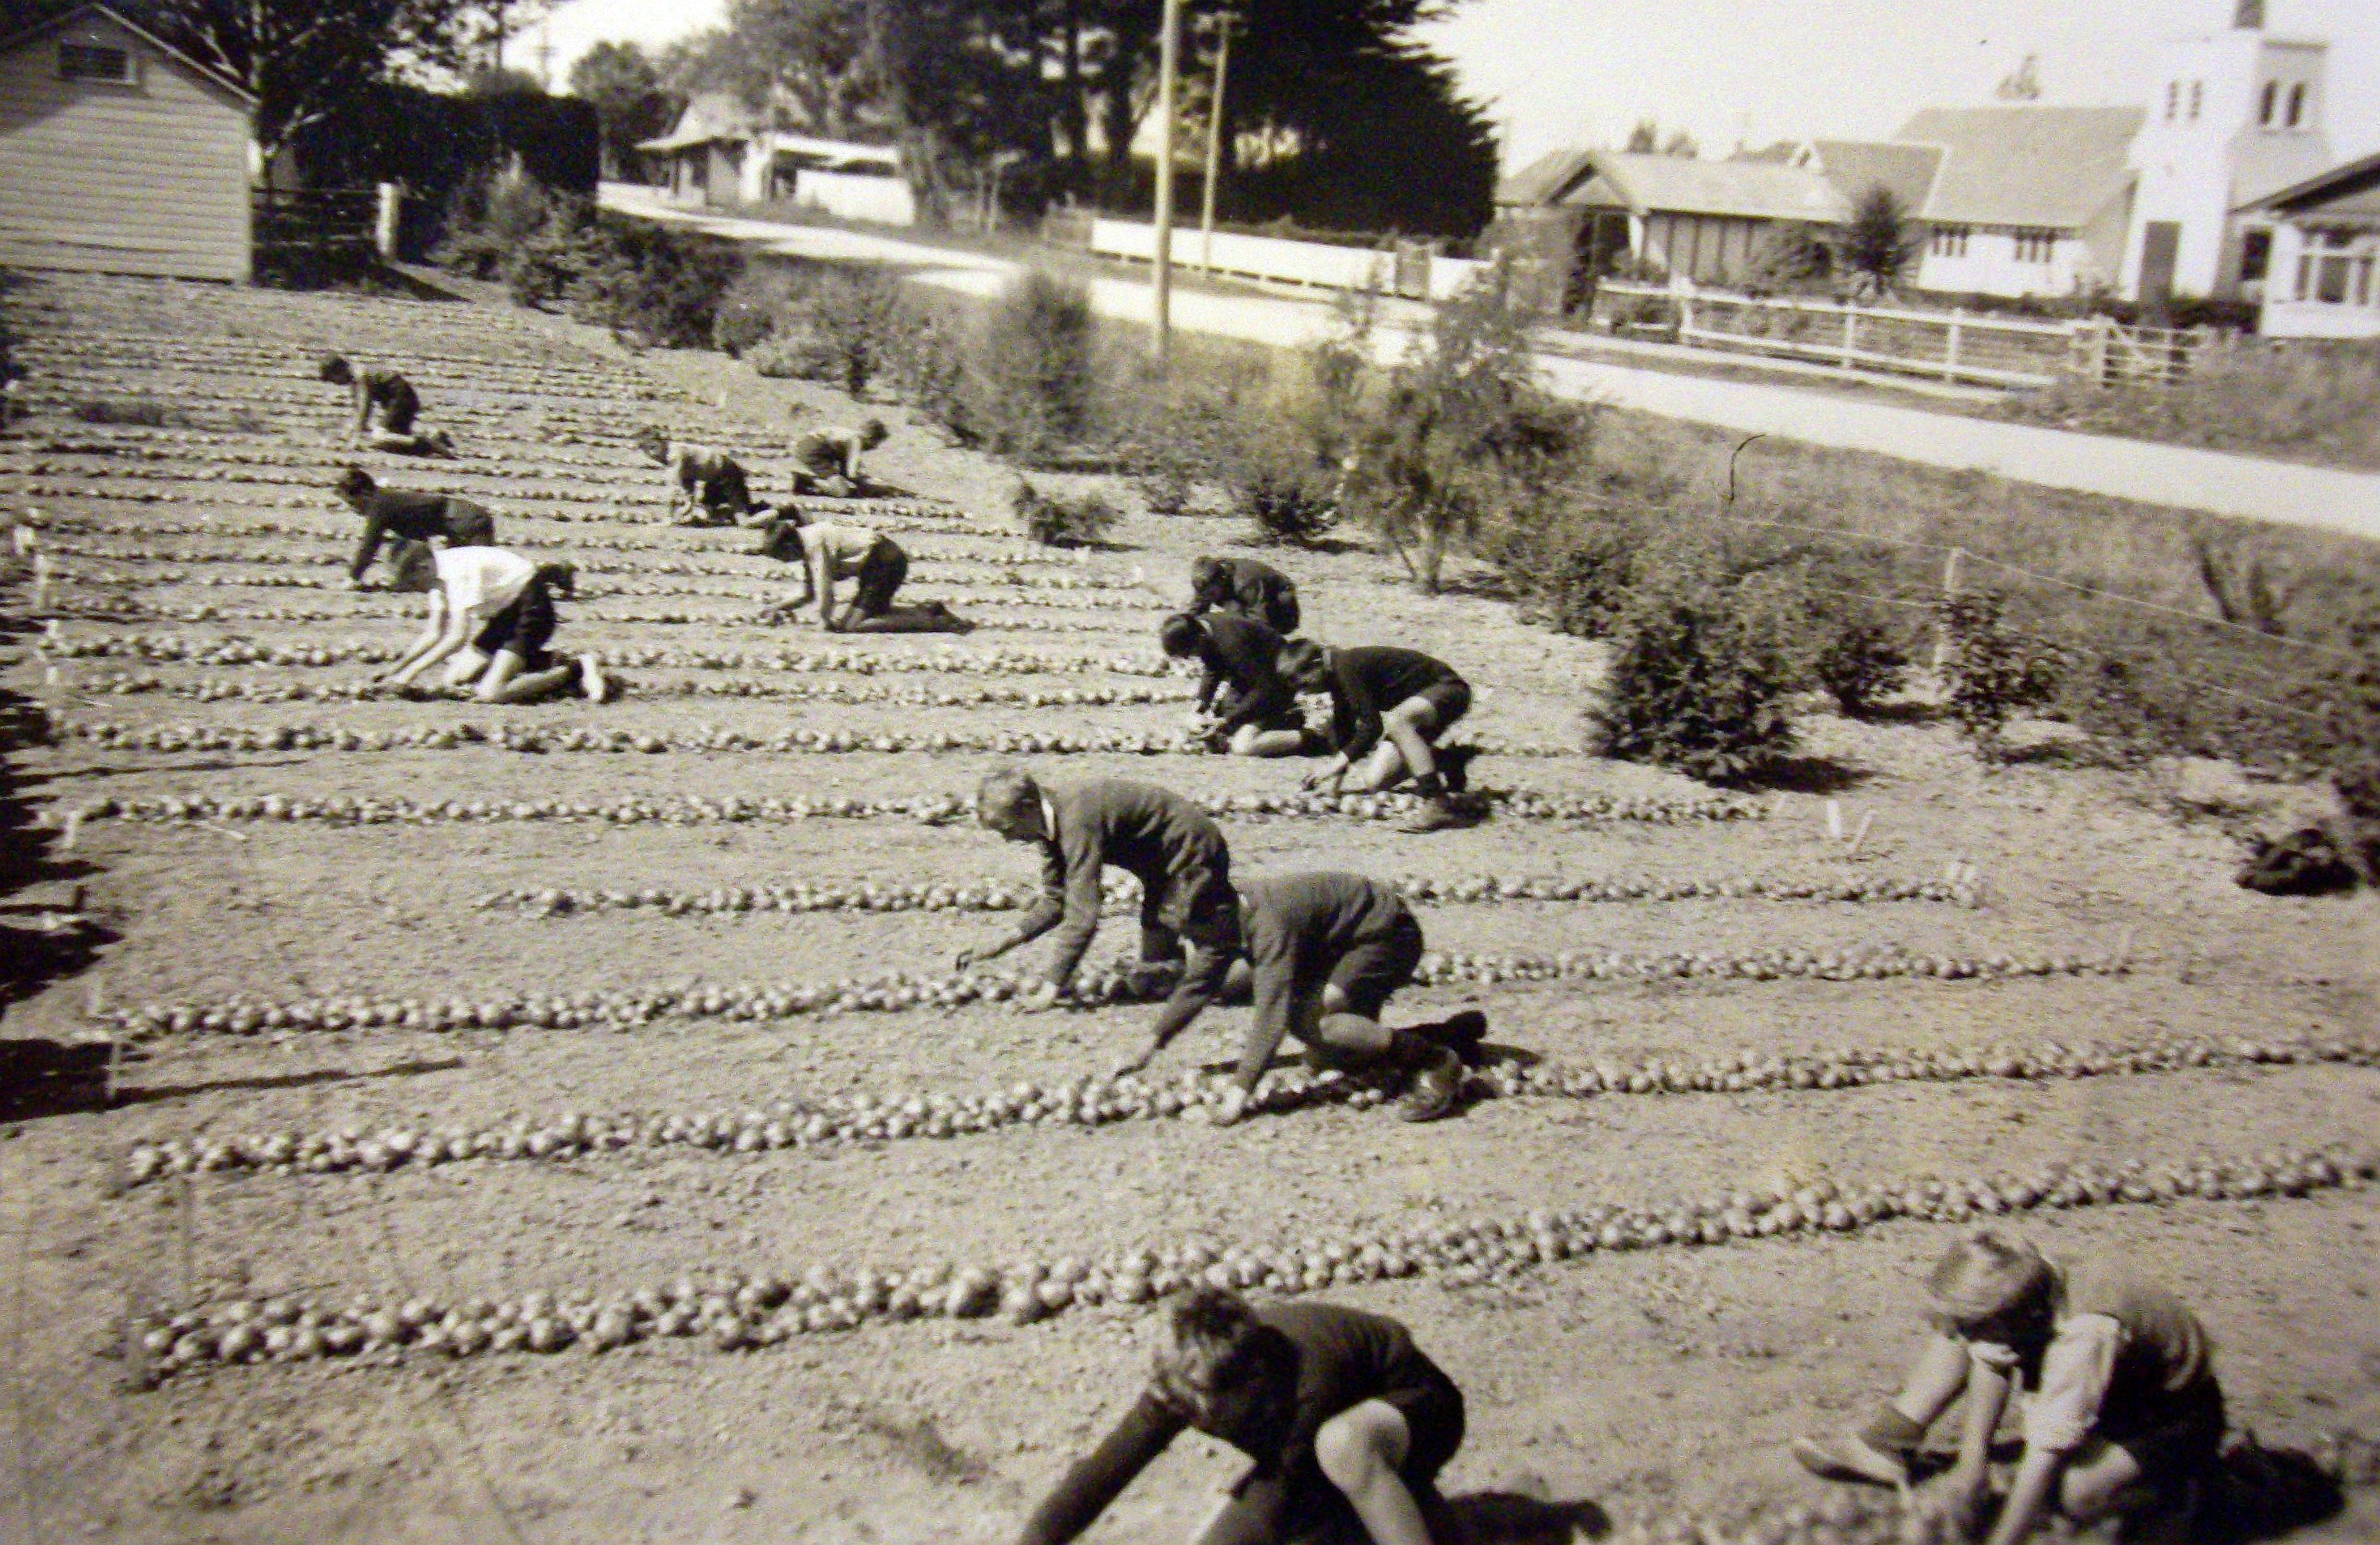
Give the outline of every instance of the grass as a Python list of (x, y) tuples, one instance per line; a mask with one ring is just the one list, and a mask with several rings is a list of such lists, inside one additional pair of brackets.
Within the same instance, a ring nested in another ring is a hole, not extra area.
[(2106, 388), (2077, 382), (2010, 399), (2002, 408), (2004, 416), (2060, 428), (2272, 456), (2331, 467), (2380, 471), (2380, 341), (2330, 343), (2247, 339), (2204, 354), (2186, 381), (2172, 384), (2129, 383)]

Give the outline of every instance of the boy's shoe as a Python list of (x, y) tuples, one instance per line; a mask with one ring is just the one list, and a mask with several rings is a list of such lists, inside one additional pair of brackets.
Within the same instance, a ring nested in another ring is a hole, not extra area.
[(1475, 745), (1461, 744), (1433, 748), (1439, 773), (1446, 787), (1455, 793), (1466, 792), (1468, 785), (1468, 766), (1480, 750)]
[(1443, 797), (1426, 798), (1416, 817), (1402, 825), (1402, 830), (1409, 833), (1425, 833), (1469, 825), (1469, 819), (1454, 810)]
[(1432, 1040), (1451, 1051), (1466, 1065), (1475, 1062), (1488, 1028), (1487, 1018), (1482, 1011), (1464, 1009), (1442, 1022)]
[(1452, 1113), (1460, 1098), (1463, 1075), (1463, 1064), (1454, 1052), (1442, 1046), (1433, 1046), (1431, 1053), (1415, 1075), (1399, 1113), (1403, 1121), (1417, 1123), (1438, 1120)]
[(1903, 1457), (1878, 1447), (1855, 1435), (1847, 1433), (1827, 1438), (1804, 1438), (1794, 1441), (1791, 1453), (1804, 1468), (1824, 1478), (1896, 1487), (1907, 1486), (1910, 1480), (1909, 1466)]
[(578, 663), (581, 689), (588, 700), (597, 703), (604, 702), (610, 695), (610, 686), (595, 656), (590, 653), (579, 656)]

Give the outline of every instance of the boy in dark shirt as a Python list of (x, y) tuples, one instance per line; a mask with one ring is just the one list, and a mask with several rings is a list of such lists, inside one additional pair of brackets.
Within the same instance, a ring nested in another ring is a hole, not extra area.
[(492, 515), (482, 505), (456, 495), (381, 488), (363, 468), (349, 467), (336, 485), (336, 493), (364, 521), (364, 528), (347, 573), (349, 588), (361, 586), (383, 543), (427, 542), (436, 538), (448, 547), (482, 547), (494, 545)]
[(1284, 573), (1254, 559), (1201, 556), (1193, 560), (1190, 574), (1193, 599), (1187, 612), (1194, 616), (1213, 610), (1229, 611), (1266, 624), (1285, 638), (1296, 632), (1301, 618), (1296, 586)]
[[(1122, 780), (1101, 780), (1068, 787), (1045, 787), (1022, 769), (1002, 768), (985, 776), (978, 797), (978, 819), (1008, 840), (1036, 844), (1042, 851), (1044, 894), (1010, 937), (990, 949), (963, 951), (956, 965), (963, 971), (1061, 929), (1047, 979), (1024, 1006), (1048, 1008), (1066, 991), (1099, 925), (1104, 868), (1111, 864), (1135, 875), (1142, 883), (1142, 986), (1147, 990), (1179, 967), (1179, 978), (1155, 1025), (1150, 1050), (1117, 1069), (1118, 1076), (1139, 1069), (1220, 994), (1240, 943), (1238, 900), (1230, 884), (1228, 846), (1216, 824), (1190, 802), (1164, 788)], [(1186, 966), (1181, 965), (1184, 939), (1193, 948)]]
[[(1209, 749), (1255, 758), (1300, 755), (1305, 745), (1305, 725), (1293, 692), (1280, 674), (1276, 663), (1284, 641), (1267, 625), (1234, 614), (1223, 613), (1199, 616), (1185, 614), (1168, 617), (1160, 629), (1161, 647), (1170, 658), (1199, 660), (1204, 672), (1197, 698), (1198, 711), (1220, 716), (1204, 733)], [(1227, 687), (1230, 693), (1218, 699), (1219, 689)]]
[(1468, 748), (1435, 750), (1435, 743), (1469, 711), (1473, 693), (1464, 679), (1445, 663), (1417, 651), (1387, 646), (1329, 648), (1305, 639), (1286, 645), (1281, 660), (1281, 672), (1298, 691), (1330, 691), (1333, 700), (1333, 760), (1304, 779), (1305, 788), (1328, 785), (1336, 792), (1357, 760), (1368, 758), (1362, 784), (1363, 792), (1391, 787), (1411, 772), (1415, 793), (1424, 800), (1424, 810), (1406, 830), (1425, 833), (1463, 823), (1446, 797), (1467, 786)]
[(1148, 1389), (1093, 1454), (1072, 1467), (1026, 1523), (1019, 1545), (1065, 1545), (1079, 1536), (1180, 1433), (1192, 1428), (1233, 1445), (1255, 1462), (1199, 1538), (1203, 1545), (1294, 1545), (1365, 1541), (1377, 1545), (1431, 1545), (1427, 1515), (1438, 1507), (1437, 1476), (1461, 1445), (1465, 1425), (1462, 1391), (1415, 1344), (1404, 1325), (1385, 1317), (1324, 1304), (1283, 1304), (1257, 1308), (1229, 1291), (1201, 1287), (1173, 1305)]
[(369, 369), (359, 371), (342, 355), (331, 354), (322, 360), (319, 373), (323, 382), (349, 387), (355, 412), (349, 438), (371, 448), (397, 454), (451, 456), (455, 452), (451, 437), (442, 431), (434, 434), (415, 433), (413, 427), (422, 406), (417, 392), (404, 376), (394, 371)]
[(1251, 972), (1252, 1014), (1236, 1073), (1237, 1089), (1213, 1114), (1214, 1125), (1230, 1125), (1241, 1118), (1284, 1037), (1303, 1044), (1310, 1064), (1318, 1067), (1406, 1073), (1413, 1079), (1400, 1113), (1408, 1121), (1430, 1121), (1451, 1113), (1460, 1098), (1463, 1062), (1474, 1055), (1486, 1031), (1485, 1015), (1466, 1009), (1441, 1022), (1393, 1029), (1380, 1022), (1388, 999), (1410, 981), (1424, 952), (1423, 930), (1396, 891), (1352, 873), (1309, 872), (1245, 881), (1238, 887), (1244, 949)]
[(1900, 1391), (1861, 1432), (1796, 1443), (1795, 1457), (1820, 1475), (1907, 1487), (1914, 1452), (1929, 1428), (1963, 1393), (1967, 1405), (1960, 1453), (1951, 1468), (1917, 1494), (1920, 1513), (1945, 1520), (1959, 1538), (1970, 1537), (1990, 1497), (1989, 1449), (2011, 1393), (2024, 1392), (2023, 1450), (1986, 1545), (2016, 1545), (2053, 1513), (2085, 1527), (2113, 1518), (2188, 1523), (2216, 1465), (2227, 1419), (2207, 1334), (2191, 1311), (2169, 1293), (2107, 1272), (2069, 1273), (2023, 1241), (1986, 1228), (1955, 1245), (1928, 1277), (1935, 1332)]

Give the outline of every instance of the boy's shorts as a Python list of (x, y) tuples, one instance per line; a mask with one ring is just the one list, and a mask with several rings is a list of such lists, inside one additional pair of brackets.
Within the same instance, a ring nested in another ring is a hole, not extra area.
[(1443, 732), (1465, 716), (1472, 704), (1472, 691), (1466, 683), (1458, 679), (1436, 683), (1415, 695), (1431, 705), (1435, 721), (1434, 731)]
[(2139, 1412), (2104, 1411), (2095, 1434), (2130, 1455), (2141, 1471), (2143, 1481), (2163, 1496), (2176, 1495), (2216, 1464), (2227, 1424), (2225, 1402), (2218, 1383), (2211, 1375), (2191, 1389), (2159, 1400)]
[(880, 537), (868, 550), (857, 568), (852, 608), (859, 616), (879, 616), (890, 609), (894, 594), (905, 580), (908, 564), (906, 554), (895, 543)]
[(1348, 1000), (1348, 1011), (1366, 1018), (1378, 1019), (1393, 993), (1410, 983), (1425, 951), (1422, 930), (1410, 911), (1401, 911), (1390, 924), (1377, 934), (1361, 937), (1332, 965), (1327, 982), (1339, 988)]
[(522, 659), (524, 671), (539, 671), (551, 668), (552, 659), (546, 649), (556, 628), (558, 618), (543, 575), (533, 576), (515, 601), (490, 619), (473, 639), (473, 647), (490, 658), (507, 650)]
[[(1232, 1488), (1230, 1502), (1201, 1539), (1201, 1545), (1368, 1545), (1370, 1536), (1349, 1502), (1309, 1457), (1281, 1473), (1250, 1472)], [(1465, 1426), (1463, 1396), (1451, 1382), (1381, 1397), (1405, 1417), (1409, 1434), (1408, 1456), (1398, 1471), (1427, 1516), (1440, 1505), (1435, 1478), (1461, 1446)]]

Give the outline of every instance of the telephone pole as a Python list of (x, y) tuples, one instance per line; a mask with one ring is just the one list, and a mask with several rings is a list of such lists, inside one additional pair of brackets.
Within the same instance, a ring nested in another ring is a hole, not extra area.
[(1178, 50), (1182, 0), (1164, 0), (1160, 22), (1160, 140), (1156, 170), (1155, 245), (1153, 258), (1153, 314), (1155, 359), (1161, 371), (1169, 366), (1171, 352), (1171, 247), (1174, 213), (1174, 152), (1177, 141)]
[(1228, 9), (1220, 16), (1220, 31), (1210, 107), (1202, 194), (1202, 271), (1212, 274), (1212, 246), (1224, 124), (1224, 94), (1227, 87), (1230, 46), (1235, 18)]

